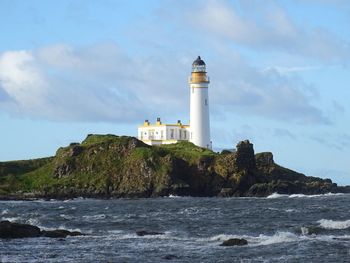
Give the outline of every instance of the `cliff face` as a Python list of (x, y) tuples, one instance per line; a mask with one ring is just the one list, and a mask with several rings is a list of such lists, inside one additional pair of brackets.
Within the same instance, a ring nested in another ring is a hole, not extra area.
[(73, 143), (67, 147), (58, 149), (54, 157), (37, 160), (16, 162), (17, 168), (13, 171), (13, 162), (0, 163), (0, 194), (4, 197), (31, 197), (62, 198), (82, 196), (87, 197), (144, 197), (174, 195), (209, 196), (265, 196), (274, 192), (285, 193), (300, 193), (309, 194), (343, 191), (347, 190), (339, 188), (328, 179), (326, 180), (306, 176), (279, 166), (275, 164), (271, 153), (262, 153), (255, 155), (253, 145), (248, 141), (239, 142), (236, 152), (225, 152), (220, 154), (195, 146), (189, 142), (153, 147), (147, 145), (133, 137), (106, 135), (90, 135), (81, 143)]

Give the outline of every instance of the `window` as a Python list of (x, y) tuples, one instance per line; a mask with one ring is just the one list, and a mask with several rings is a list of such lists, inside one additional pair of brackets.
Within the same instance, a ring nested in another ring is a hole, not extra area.
[(170, 139), (174, 139), (174, 129), (170, 129)]
[(154, 130), (150, 130), (149, 133), (149, 140), (153, 140), (156, 138), (154, 137), (155, 131)]
[(208, 104), (208, 100), (206, 98), (205, 100), (205, 106), (209, 105)]
[(179, 138), (181, 141), (182, 137), (182, 130), (179, 130)]
[(164, 131), (162, 129), (161, 134), (161, 139), (164, 139)]
[(184, 136), (184, 139), (186, 139), (186, 131), (183, 132)]

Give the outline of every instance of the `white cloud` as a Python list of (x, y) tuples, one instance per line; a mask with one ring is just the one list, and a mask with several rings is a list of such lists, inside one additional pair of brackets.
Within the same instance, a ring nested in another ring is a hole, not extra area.
[[(176, 78), (177, 70), (168, 69), (164, 66), (166, 62), (162, 60), (130, 57), (124, 53), (114, 44), (101, 44), (78, 49), (65, 45), (51, 46), (32, 51), (10, 51), (2, 53), (0, 57), (0, 89), (6, 101), (0, 99), (0, 108), (13, 114), (37, 118), (44, 118), (54, 120), (89, 121), (129, 121), (142, 120), (157, 113), (156, 107), (163, 106), (161, 111), (169, 111), (169, 108), (185, 104), (185, 102), (174, 98), (170, 91), (176, 86), (176, 81), (168, 82), (172, 75), (175, 80), (181, 78)], [(167, 105), (163, 102), (167, 100)]]
[[(161, 50), (158, 56), (130, 56), (115, 44), (109, 43), (77, 48), (61, 44), (30, 51), (8, 51), (0, 55), (0, 109), (21, 116), (68, 121), (95, 121), (142, 122), (144, 118), (154, 119), (158, 115), (167, 121), (173, 121), (179, 118), (185, 118), (184, 121), (188, 121), (189, 97), (187, 78), (190, 73), (191, 58), (175, 55)], [(323, 112), (311, 104), (314, 95), (301, 80), (282, 75), (273, 69), (262, 72), (258, 69), (251, 66), (238, 56), (227, 56), (224, 61), (218, 59), (208, 62), (209, 73), (212, 77), (211, 92), (211, 106), (214, 114), (226, 116), (237, 113), (247, 115), (258, 116), (281, 121), (291, 121), (310, 124), (329, 123)]]
[(24, 101), (27, 103), (21, 105), (25, 111), (40, 111), (44, 110), (43, 104), (47, 93), (47, 88), (48, 86), (45, 78), (40, 71), (35, 65), (35, 59), (31, 53), (26, 51), (11, 51), (3, 53), (0, 57), (0, 86), (5, 94), (6, 93), (8, 98), (12, 99), (13, 103), (20, 103)]
[(224, 114), (229, 116), (233, 113), (246, 114), (254, 115), (276, 120), (304, 124), (330, 124), (330, 120), (325, 116), (324, 112), (312, 104), (312, 101), (316, 100), (318, 95), (317, 91), (297, 77), (281, 74), (274, 69), (261, 71), (234, 57), (227, 56), (225, 62), (218, 61), (214, 64), (221, 65), (212, 72), (215, 76), (212, 81), (212, 88), (211, 92), (214, 103), (214, 109), (216, 109), (218, 114)]
[(255, 50), (261, 50), (273, 52), (279, 51), (311, 58), (327, 62), (342, 62), (349, 59), (350, 46), (348, 42), (322, 27), (315, 27), (305, 24), (301, 25), (297, 24), (287, 12), (287, 11), (274, 2), (267, 1), (264, 5), (257, 4), (255, 1), (243, 1), (239, 9), (235, 8), (226, 1), (209, 1), (199, 6), (197, 11), (188, 16), (191, 24), (197, 29), (201, 30), (205, 35), (209, 34), (209, 38), (221, 38), (228, 46), (232, 43), (240, 44), (245, 47), (249, 47)]

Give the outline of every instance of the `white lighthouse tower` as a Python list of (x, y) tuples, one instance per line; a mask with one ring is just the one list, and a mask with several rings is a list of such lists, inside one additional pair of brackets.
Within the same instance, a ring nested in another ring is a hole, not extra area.
[(209, 110), (209, 106), (208, 87), (210, 82), (209, 78), (206, 74), (206, 65), (199, 55), (198, 58), (193, 62), (191, 75), (189, 79), (190, 91), (190, 136), (189, 141), (193, 143), (198, 146), (210, 149), (212, 148), (210, 137), (210, 127)]

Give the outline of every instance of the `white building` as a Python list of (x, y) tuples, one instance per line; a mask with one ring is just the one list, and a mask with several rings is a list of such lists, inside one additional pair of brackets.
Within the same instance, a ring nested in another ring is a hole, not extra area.
[(138, 128), (138, 138), (149, 145), (154, 145), (169, 144), (181, 141), (189, 141), (200, 147), (211, 149), (212, 145), (210, 138), (209, 102), (208, 89), (210, 81), (206, 73), (206, 66), (204, 61), (199, 57), (193, 62), (191, 75), (189, 79), (190, 93), (190, 125), (183, 125), (180, 120), (175, 124), (162, 124), (160, 118), (158, 118), (156, 123), (152, 124), (147, 120), (145, 120), (144, 124)]
[(175, 124), (162, 124), (160, 118), (158, 118), (156, 123), (152, 124), (147, 120), (145, 120), (144, 124), (138, 128), (138, 138), (147, 144), (151, 145), (155, 145), (168, 144), (175, 143), (181, 141), (188, 141), (190, 136), (189, 125), (183, 125), (180, 120)]

